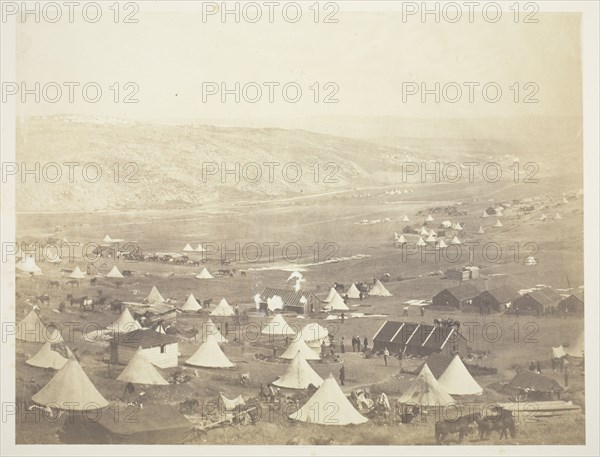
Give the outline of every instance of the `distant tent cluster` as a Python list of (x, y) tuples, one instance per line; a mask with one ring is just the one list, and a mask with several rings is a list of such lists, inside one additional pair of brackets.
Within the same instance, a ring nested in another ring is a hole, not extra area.
[(184, 252), (204, 252), (205, 250), (202, 246), (202, 245), (200, 242), (197, 246), (195, 250), (188, 242), (182, 250)]

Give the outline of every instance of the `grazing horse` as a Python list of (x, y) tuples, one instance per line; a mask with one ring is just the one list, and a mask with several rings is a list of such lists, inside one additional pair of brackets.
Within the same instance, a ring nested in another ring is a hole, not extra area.
[(50, 296), (46, 294), (44, 294), (42, 295), (36, 296), (36, 298), (37, 302), (41, 304), (41, 305), (46, 304), (49, 306), (50, 304)]
[(459, 433), (458, 442), (462, 443), (464, 436), (469, 433), (469, 426), (473, 423), (478, 423), (481, 419), (481, 413), (474, 413), (468, 415), (462, 416), (457, 419), (451, 420), (444, 419), (435, 423), (435, 436), (437, 444), (443, 444), (447, 435), (451, 433)]
[(60, 282), (58, 281), (48, 281), (47, 286), (48, 284), (48, 288), (59, 288), (60, 286)]
[(210, 299), (204, 300), (202, 303), (203, 306), (206, 307), (211, 305), (213, 299), (212, 298)]
[(510, 433), (511, 438), (516, 438), (516, 428), (513, 416), (509, 411), (501, 410), (500, 415), (487, 417), (478, 420), (478, 425), (480, 440), (486, 439), (487, 434), (493, 431), (499, 431), (500, 433), (499, 439), (508, 438), (508, 433)]
[(246, 271), (241, 271), (240, 273), (242, 277), (246, 277), (247, 274)]
[(96, 286), (97, 278), (93, 277), (95, 278), (91, 278), (90, 281), (90, 285), (94, 286), (95, 284)]
[(88, 307), (93, 311), (94, 311), (94, 307), (95, 305), (92, 299), (91, 299), (87, 296), (80, 297), (76, 298), (71, 294), (68, 294), (66, 298), (70, 303), (71, 306), (74, 306), (76, 303), (82, 310), (86, 310)]
[(70, 285), (72, 287), (79, 287), (80, 283), (81, 282), (77, 279), (71, 279), (66, 282), (66, 285)]

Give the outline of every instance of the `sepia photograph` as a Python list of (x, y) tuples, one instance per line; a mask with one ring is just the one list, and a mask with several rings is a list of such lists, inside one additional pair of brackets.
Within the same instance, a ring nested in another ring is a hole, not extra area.
[(598, 2), (316, 1), (312, 2), (194, 1), (1, 1), (1, 277), (2, 455), (369, 455), (596, 455), (598, 451), (598, 103)]

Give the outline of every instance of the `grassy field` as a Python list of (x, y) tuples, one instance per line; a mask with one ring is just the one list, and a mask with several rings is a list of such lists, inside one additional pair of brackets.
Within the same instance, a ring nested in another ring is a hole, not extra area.
[[(510, 208), (501, 219), (503, 228), (492, 228), (497, 218), (480, 218), (484, 208), (524, 193), (514, 186), (494, 187), (486, 184), (459, 189), (455, 186), (421, 186), (401, 203), (389, 203), (399, 199), (374, 192), (371, 197), (352, 198), (350, 193), (285, 201), (183, 211), (120, 213), (24, 214), (18, 217), (19, 236), (55, 236), (81, 242), (99, 242), (105, 234), (137, 242), (144, 252), (177, 252), (186, 244), (226, 243), (233, 268), (247, 270), (247, 275), (200, 280), (194, 278), (201, 268), (146, 262), (129, 263), (117, 262), (117, 266), (134, 272), (120, 287), (105, 277), (92, 287), (86, 279), (75, 294), (96, 296), (98, 288), (111, 299), (140, 302), (155, 284), (163, 295), (181, 305), (191, 292), (198, 300), (213, 299), (213, 308), (222, 296), (250, 314), (250, 323), (244, 328), (231, 327), (230, 333), (240, 333), (262, 326), (266, 320), (255, 314), (253, 296), (267, 286), (292, 288), (292, 282), (287, 282), (289, 271), (299, 267), (306, 280), (301, 286), (323, 298), (334, 281), (346, 284), (390, 274), (391, 280), (385, 284), (393, 297), (371, 297), (350, 304), (352, 310), (367, 316), (344, 321), (317, 319), (335, 333), (337, 341), (344, 335), (347, 350), (352, 335), (371, 338), (386, 319), (432, 322), (434, 318), (452, 316), (464, 324), (471, 323), (475, 331), (465, 335), (474, 351), (490, 351), (490, 357), (477, 363), (498, 369), (497, 374), (476, 377), (484, 392), (481, 397), (462, 400), (479, 403), (507, 400), (507, 395), (499, 392), (496, 387), (510, 380), (518, 367), (527, 367), (530, 361), (549, 361), (551, 347), (572, 341), (583, 329), (582, 319), (538, 319), (534, 316), (480, 316), (476, 314), (428, 311), (423, 318), (412, 308), (408, 318), (401, 317), (404, 300), (429, 298), (442, 289), (459, 283), (429, 273), (472, 261), (482, 269), (477, 285), (482, 289), (509, 282), (526, 289), (543, 283), (558, 289), (583, 285), (582, 200), (555, 207), (550, 196), (536, 203), (537, 210), (527, 215)], [(391, 426), (372, 421), (359, 426), (336, 428), (289, 422), (276, 413), (272, 419), (259, 421), (257, 425), (226, 427), (201, 434), (196, 442), (210, 444), (285, 444), (293, 435), (302, 438), (332, 439), (339, 444), (433, 444), (433, 421)], [(147, 387), (144, 403), (177, 404), (185, 399), (216, 400), (219, 391), (232, 398), (240, 394), (255, 396), (261, 383), (271, 382), (285, 371), (286, 366), (256, 360), (256, 353), (272, 354), (272, 343), (263, 339), (251, 343), (243, 357), (238, 343), (224, 344), (224, 350), (237, 367), (224, 371), (207, 370), (183, 368), (192, 377), (191, 382), (174, 386)], [(457, 218), (435, 213), (434, 229), (444, 220), (459, 221), (466, 228), (459, 236), (462, 241), (479, 242), (471, 255), (464, 245), (458, 259), (406, 256), (392, 244), (393, 233), (403, 230), (402, 216), (407, 213), (413, 225), (420, 225), (428, 213), (417, 214), (428, 207), (444, 206), (461, 201), (460, 210), (469, 214)], [(48, 292), (52, 297), (50, 306), (41, 306), (42, 322), (96, 323), (105, 327), (116, 318), (107, 309), (84, 313), (72, 307), (59, 314), (53, 311), (71, 290), (47, 288), (47, 280), (62, 280), (59, 269), (42, 262), (44, 275), (33, 280), (17, 278), (16, 321), (30, 311), (36, 296)], [(407, 388), (414, 376), (400, 373), (396, 359), (386, 368), (381, 358), (366, 359), (356, 352), (342, 355), (348, 374), (346, 393), (359, 386), (369, 386), (395, 399)], [(572, 416), (536, 419), (519, 424), (517, 437), (506, 442), (513, 444), (580, 444), (585, 442), (583, 412)], [(109, 402), (120, 399), (125, 385), (115, 380), (122, 367), (107, 367), (108, 348), (84, 341), (76, 330), (70, 342), (90, 379)], [(31, 404), (31, 396), (48, 382), (53, 374), (25, 365), (25, 359), (39, 350), (39, 344), (17, 342), (17, 402)], [(61, 424), (36, 420), (32, 415), (17, 414), (17, 443), (57, 443)], [(583, 369), (575, 367), (565, 397), (584, 408)], [(265, 247), (258, 262), (248, 262), (250, 243), (279, 243), (270, 259)], [(187, 330), (205, 321), (207, 312), (192, 316), (178, 314), (177, 328)], [(180, 365), (198, 348), (198, 342), (180, 339)], [(293, 262), (280, 248), (287, 243), (297, 243), (302, 249), (302, 256)], [(490, 341), (481, 329), (492, 321), (503, 330), (497, 341)], [(340, 364), (314, 364), (314, 368), (322, 377), (338, 373)], [(206, 267), (214, 273), (220, 266), (220, 252), (207, 256)], [(489, 260), (495, 253), (481, 248), (486, 243), (496, 243), (502, 250), (498, 261)], [(101, 274), (108, 272), (114, 264), (111, 260), (95, 262)], [(496, 438), (480, 442), (474, 434), (468, 438), (468, 444), (497, 444)], [(251, 374), (251, 385), (242, 387), (238, 378), (244, 371)], [(60, 268), (86, 267), (82, 258), (76, 258)], [(371, 225), (358, 225), (360, 219), (386, 219), (390, 221)], [(533, 255), (540, 261), (535, 267), (523, 265), (526, 256)], [(311, 320), (285, 315), (288, 322), (302, 325)], [(323, 261), (359, 255), (369, 256), (358, 260)], [(562, 377), (545, 368), (544, 373), (563, 383)], [(535, 196), (552, 190), (535, 187)], [(417, 367), (422, 361), (414, 360), (403, 363)], [(550, 218), (546, 222), (538, 220), (543, 212)], [(59, 234), (52, 231), (57, 225), (64, 226)], [(475, 234), (481, 224), (487, 233)], [(239, 242), (240, 255), (231, 250)], [(557, 211), (563, 219), (551, 220)], [(561, 195), (550, 193), (557, 202)]]

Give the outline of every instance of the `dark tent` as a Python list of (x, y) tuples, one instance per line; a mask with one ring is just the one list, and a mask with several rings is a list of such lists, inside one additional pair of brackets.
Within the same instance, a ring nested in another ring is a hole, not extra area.
[(152, 405), (141, 408), (129, 405), (120, 404), (110, 406), (97, 412), (91, 412), (68, 417), (65, 421), (63, 430), (64, 434), (63, 442), (70, 444), (182, 444), (193, 436), (193, 424), (175, 408), (167, 405)]

